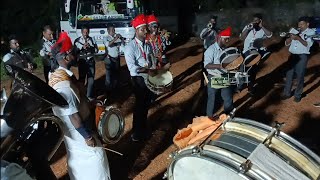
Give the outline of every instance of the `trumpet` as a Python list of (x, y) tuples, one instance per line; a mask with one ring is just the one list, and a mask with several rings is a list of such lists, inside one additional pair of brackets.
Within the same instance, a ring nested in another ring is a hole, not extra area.
[(251, 23), (248, 25), (247, 26), (248, 29), (252, 29), (253, 27), (253, 23)]
[(288, 37), (286, 38), (290, 37), (291, 34), (296, 35), (298, 35), (300, 32), (300, 28), (294, 29), (296, 28), (292, 28), (288, 31), (290, 32), (280, 32), (280, 37)]
[(210, 21), (207, 25), (208, 30), (209, 29), (212, 29), (213, 27), (213, 25)]

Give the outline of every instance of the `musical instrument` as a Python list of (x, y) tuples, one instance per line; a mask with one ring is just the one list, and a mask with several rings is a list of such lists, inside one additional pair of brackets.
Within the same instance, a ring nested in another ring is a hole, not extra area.
[(211, 81), (210, 82), (211, 88), (219, 89), (220, 88), (224, 88), (228, 87), (232, 85), (239, 85), (245, 83), (249, 83), (249, 75), (245, 72), (232, 72), (232, 71), (227, 73), (221, 74), (221, 77), (216, 77), (218, 76), (211, 77)]
[(318, 156), (309, 149), (288, 135), (280, 131), (282, 124), (277, 123), (274, 128), (255, 121), (239, 118), (229, 118), (223, 122), (221, 126), (210, 134), (200, 145), (187, 147), (171, 154), (172, 161), (163, 177), (170, 180), (199, 179), (203, 180), (216, 179), (295, 179), (299, 180), (306, 179), (313, 179), (315, 180), (320, 178), (320, 157)]
[(251, 50), (247, 50), (249, 51), (249, 55), (246, 56), (244, 60), (244, 64), (246, 67), (250, 67), (256, 64), (261, 60), (261, 56), (259, 52), (258, 53), (257, 49), (249, 49)]
[(125, 120), (122, 115), (119, 109), (112, 107), (114, 106), (109, 106), (105, 107), (104, 105), (99, 105), (101, 106), (96, 106), (96, 125), (98, 133), (104, 142), (110, 144), (114, 144), (120, 140), (124, 131), (125, 124)]
[(173, 81), (173, 77), (170, 71), (166, 70), (167, 71), (160, 70), (157, 75), (153, 76), (147, 75), (147, 77), (145, 77), (144, 76), (145, 82), (149, 90), (158, 95), (160, 95), (170, 91), (172, 87)]
[(243, 57), (242, 57), (240, 52), (237, 48), (233, 47), (229, 47), (229, 48), (224, 49), (219, 57), (220, 62), (222, 67), (225, 69), (230, 71), (231, 70), (237, 69), (241, 65), (243, 61)]
[(207, 25), (208, 30), (209, 29), (212, 29), (213, 25), (210, 21)]

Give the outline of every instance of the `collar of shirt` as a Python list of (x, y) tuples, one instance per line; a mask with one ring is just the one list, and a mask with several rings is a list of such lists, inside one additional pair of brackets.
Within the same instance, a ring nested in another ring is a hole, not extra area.
[(70, 77), (73, 76), (73, 72), (61, 66), (59, 66), (58, 69), (61, 69), (66, 71), (66, 72)]
[(137, 41), (139, 45), (143, 47), (145, 43), (140, 40), (139, 39), (135, 37), (136, 43)]
[(216, 41), (214, 44), (214, 45), (218, 50), (222, 51), (223, 50)]
[(43, 40), (46, 42), (50, 41), (49, 42), (51, 41), (49, 40), (44, 37), (43, 36)]

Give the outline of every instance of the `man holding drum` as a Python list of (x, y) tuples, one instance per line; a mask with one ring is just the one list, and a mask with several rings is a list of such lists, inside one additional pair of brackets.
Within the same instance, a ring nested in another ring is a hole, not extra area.
[[(62, 32), (57, 42), (53, 47), (52, 52), (54, 59), (59, 65), (59, 67), (49, 74), (49, 85), (65, 98), (68, 103), (68, 107), (53, 107), (53, 113), (62, 120), (65, 126), (64, 131), (64, 140), (67, 151), (68, 172), (71, 179), (82, 180), (92, 179), (103, 180), (110, 180), (109, 166), (106, 154), (100, 142), (84, 124), (85, 117), (83, 116), (83, 112), (89, 107), (84, 104), (89, 101), (84, 94), (81, 96), (79, 90), (75, 85), (76, 80), (73, 74), (69, 69), (74, 59), (73, 55), (71, 54), (72, 44), (71, 40), (66, 32)], [(83, 105), (85, 107), (80, 110)]]
[[(209, 47), (210, 46), (214, 43), (215, 43), (217, 34), (216, 28), (216, 24), (217, 16), (211, 16), (209, 21), (206, 27), (202, 30), (200, 34), (200, 38), (203, 40), (204, 50), (206, 51)], [(201, 76), (200, 84), (200, 88), (204, 87), (204, 76)], [(207, 74), (205, 68), (203, 67), (203, 63), (201, 64), (202, 72)], [(203, 57), (202, 61), (204, 61), (204, 54)]]
[(147, 25), (146, 18), (142, 13), (132, 20), (132, 24), (136, 31), (135, 34), (135, 38), (126, 46), (124, 54), (128, 69), (129, 70), (133, 86), (133, 90), (136, 99), (134, 108), (133, 113), (133, 134), (131, 135), (132, 141), (138, 141), (145, 140), (148, 134), (147, 131), (147, 118), (148, 110), (152, 96), (152, 92), (148, 89), (145, 82), (145, 78), (147, 78), (148, 74), (153, 75), (155, 74), (155, 65), (151, 57), (153, 56), (151, 46), (145, 42), (147, 31)]
[(216, 94), (219, 90), (221, 91), (221, 95), (224, 102), (224, 109), (225, 113), (228, 113), (232, 111), (234, 107), (233, 106), (233, 95), (231, 86), (226, 86), (219, 88), (215, 87), (215, 88), (212, 87), (211, 82), (215, 77), (221, 77), (222, 74), (227, 72), (228, 71), (223, 68), (222, 69), (221, 63), (219, 58), (221, 54), (229, 41), (229, 39), (231, 35), (231, 27), (228, 27), (228, 28), (220, 32), (218, 36), (217, 37), (217, 41), (213, 44), (205, 51), (204, 56), (204, 67), (208, 72), (208, 80), (209, 78), (208, 87), (208, 95), (207, 104), (206, 115), (210, 117), (212, 117), (214, 113), (215, 99)]
[(289, 38), (286, 38), (285, 45), (289, 47), (290, 56), (288, 60), (291, 66), (289, 70), (287, 71), (286, 76), (286, 81), (284, 90), (282, 96), (282, 100), (287, 99), (291, 97), (291, 91), (293, 79), (294, 74), (296, 74), (297, 80), (297, 86), (294, 93), (294, 102), (300, 102), (302, 97), (301, 96), (303, 91), (304, 81), (304, 76), (308, 60), (308, 56), (310, 53), (310, 48), (313, 44), (313, 41), (311, 37), (306, 37), (316, 34), (313, 30), (309, 28), (309, 17), (300, 17), (298, 21), (298, 27), (300, 31), (298, 35), (291, 34)]
[[(240, 39), (245, 41), (244, 42), (243, 53), (245, 59), (249, 56), (252, 51), (258, 51), (261, 57), (261, 59), (263, 59), (267, 58), (270, 53), (266, 49), (263, 45), (263, 39), (272, 37), (272, 32), (263, 26), (263, 22), (261, 14), (258, 13), (253, 15), (253, 21), (249, 24), (245, 26), (241, 34), (240, 35)], [(256, 76), (258, 68), (258, 67), (257, 63), (250, 67), (249, 74), (249, 81), (248, 90), (249, 94), (253, 95), (254, 93), (254, 88)], [(241, 68), (243, 72), (244, 69), (244, 65)]]

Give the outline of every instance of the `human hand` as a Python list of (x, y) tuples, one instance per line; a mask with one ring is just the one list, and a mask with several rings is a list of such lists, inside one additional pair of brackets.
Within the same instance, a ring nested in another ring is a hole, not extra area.
[(95, 147), (96, 145), (95, 139), (92, 137), (85, 139), (86, 144), (91, 147)]
[(263, 22), (264, 21), (260, 20), (259, 25), (259, 27), (262, 27), (263, 26)]
[(149, 69), (148, 71), (148, 75), (152, 76), (152, 77), (157, 75), (158, 73), (156, 69)]
[(297, 40), (301, 37), (300, 36), (293, 34), (291, 34), (290, 37), (292, 40)]

